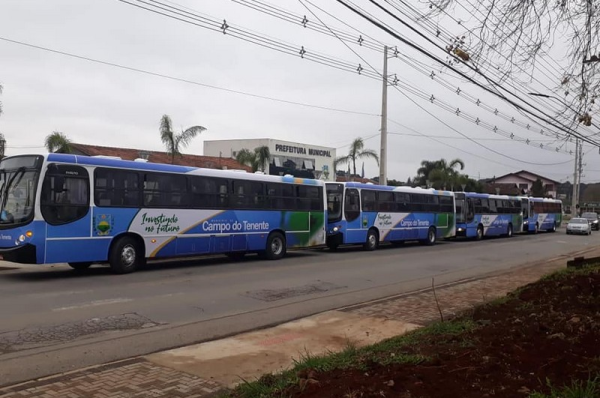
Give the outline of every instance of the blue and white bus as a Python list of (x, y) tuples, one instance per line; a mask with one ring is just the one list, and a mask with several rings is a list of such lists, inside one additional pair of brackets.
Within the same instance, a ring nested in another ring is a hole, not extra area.
[(240, 257), (249, 252), (256, 252), (268, 259), (278, 259), (284, 256), (287, 248), (304, 248), (325, 244), (325, 191), (323, 181), (219, 170), (200, 169), (189, 167), (64, 154), (10, 156), (0, 161), (0, 254), (5, 260), (31, 264), (67, 263), (76, 269), (84, 269), (95, 263), (109, 263), (114, 273), (127, 273), (135, 270), (149, 258), (161, 258), (219, 253)]
[(464, 192), (455, 193), (457, 218), (456, 225), (457, 236), (472, 238), (479, 240), (486, 236), (503, 236), (512, 237), (514, 233), (519, 233), (523, 231), (523, 220), (522, 207), (520, 198), (503, 195), (498, 195)]
[(563, 215), (562, 201), (556, 199), (527, 197), (521, 197), (522, 204), (524, 211), (524, 229), (526, 232), (535, 233), (542, 231), (555, 232), (557, 228), (561, 226)]
[(326, 183), (328, 211), (327, 246), (334, 251), (339, 245), (362, 244), (365, 250), (375, 250), (381, 242), (399, 243), (406, 241), (417, 241), (431, 245), (439, 238), (453, 237), (455, 233), (455, 203), (453, 194), (449, 192), (418, 188), (384, 186), (349, 182), (345, 183)]

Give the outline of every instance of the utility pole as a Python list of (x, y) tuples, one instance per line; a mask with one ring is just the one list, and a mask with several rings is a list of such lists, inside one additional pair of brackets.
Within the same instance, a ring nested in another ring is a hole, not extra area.
[(578, 162), (579, 154), (579, 139), (575, 137), (575, 156), (574, 167), (573, 184), (572, 201), (571, 210), (571, 214), (575, 216), (577, 215), (578, 193), (579, 189), (578, 188), (578, 179), (579, 175), (578, 171), (579, 167), (579, 160)]
[(380, 168), (379, 179), (379, 185), (387, 185), (387, 84), (388, 86), (387, 77), (388, 49), (388, 46), (384, 46), (384, 63), (382, 81), (383, 79), (382, 88), (382, 102), (381, 125), (381, 134), (380, 155), (379, 164)]
[(581, 182), (583, 175), (583, 143), (580, 139), (579, 148), (578, 163), (578, 177), (577, 196), (577, 200), (579, 204), (581, 200), (580, 196), (581, 194)]
[[(582, 149), (583, 147), (583, 142), (579, 138), (575, 137), (575, 156), (574, 163), (573, 186), (572, 198), (571, 211), (572, 214), (576, 215), (577, 208), (577, 204), (579, 204), (579, 193), (580, 189), (579, 186), (583, 169), (582, 157), (583, 155)], [(529, 95), (553, 99), (557, 101), (566, 107), (570, 109), (576, 113), (571, 107), (560, 99), (554, 96), (540, 93), (534, 93), (530, 92)], [(571, 134), (567, 131), (564, 131), (568, 134)]]

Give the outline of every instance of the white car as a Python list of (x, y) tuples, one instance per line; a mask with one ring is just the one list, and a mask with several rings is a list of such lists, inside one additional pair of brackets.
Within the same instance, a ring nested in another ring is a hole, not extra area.
[(583, 234), (590, 235), (592, 232), (592, 228), (590, 223), (588, 219), (584, 218), (572, 218), (567, 225), (566, 232), (568, 234)]

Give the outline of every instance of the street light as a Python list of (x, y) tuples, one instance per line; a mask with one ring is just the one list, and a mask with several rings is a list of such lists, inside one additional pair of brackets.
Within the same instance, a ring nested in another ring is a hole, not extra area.
[[(571, 208), (572, 206), (572, 212), (576, 211), (576, 206), (578, 203), (579, 188), (578, 169), (578, 164), (580, 161), (579, 157), (580, 155), (579, 151), (579, 147), (582, 143), (580, 144), (578, 137), (575, 137), (576, 150), (575, 151), (574, 180), (573, 184), (572, 201)], [(555, 96), (541, 93), (536, 93), (530, 92), (529, 95), (547, 98), (554, 99), (571, 110), (573, 110), (571, 107)]]

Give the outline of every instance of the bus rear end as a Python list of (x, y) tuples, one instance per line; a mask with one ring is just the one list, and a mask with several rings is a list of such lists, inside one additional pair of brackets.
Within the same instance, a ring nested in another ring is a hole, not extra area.
[(30, 155), (5, 158), (0, 162), (0, 255), (2, 259), (13, 262), (34, 264), (43, 263), (44, 243), (44, 222), (40, 219), (36, 219), (36, 198), (44, 157), (40, 155)]

